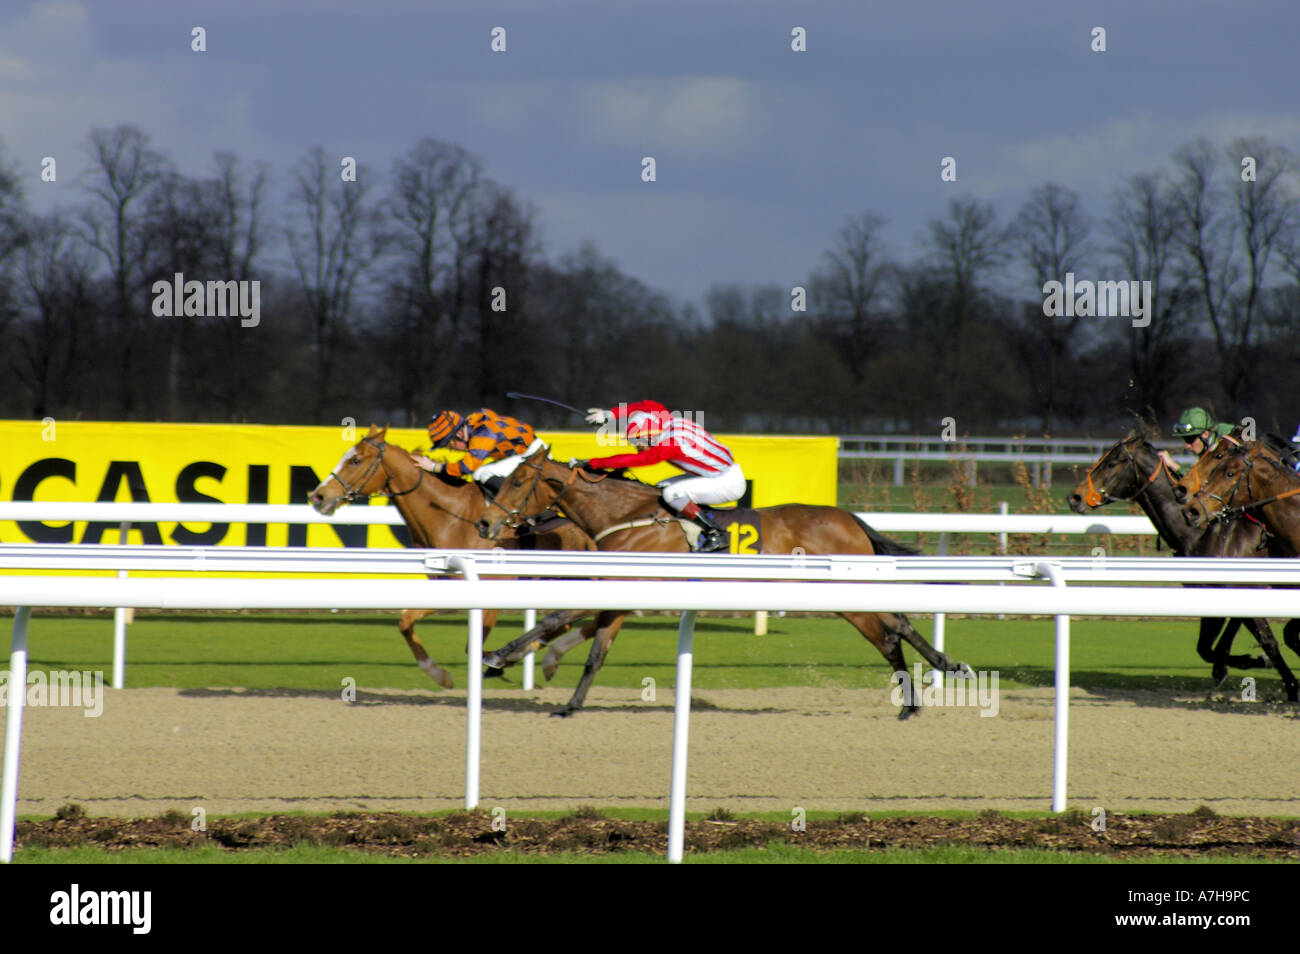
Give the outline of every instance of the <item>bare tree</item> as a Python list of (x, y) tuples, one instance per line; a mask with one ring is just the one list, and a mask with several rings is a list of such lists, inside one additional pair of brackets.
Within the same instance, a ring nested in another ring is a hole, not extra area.
[(87, 318), (93, 318), (95, 293), (91, 254), (72, 224), (57, 214), (35, 220), (30, 229), (31, 241), (20, 250), (18, 267), (20, 295), (26, 319), (20, 324), (16, 349), (22, 359), (15, 362), (15, 374), (30, 394), (30, 412), (36, 419), (69, 408), (83, 376), (79, 368), (83, 352), (96, 340), (93, 327), (87, 327)]
[(388, 203), (394, 225), (394, 256), (389, 295), (394, 299), (394, 315), (388, 326), (390, 337), (403, 343), (397, 359), (399, 400), (413, 420), (432, 411), (444, 391), (449, 373), (458, 357), (457, 345), (471, 301), (468, 267), (476, 231), (475, 212), (481, 185), (481, 162), (461, 148), (426, 137), (394, 165), (393, 184)]
[(385, 243), (381, 213), (368, 202), (369, 171), (358, 168), (356, 181), (342, 181), (336, 167), (332, 167), (321, 147), (314, 147), (299, 164), (294, 176), (295, 186), (291, 199), (300, 218), (299, 226), (286, 231), (294, 270), (308, 312), (315, 368), (313, 387), (313, 410), (318, 418), (336, 395), (334, 376), (338, 350), (349, 329), (360, 279), (383, 253)]
[(1175, 275), (1179, 218), (1177, 204), (1170, 181), (1159, 174), (1143, 174), (1132, 177), (1115, 196), (1112, 213), (1105, 225), (1111, 240), (1107, 251), (1133, 279), (1151, 283), (1153, 315), (1146, 327), (1121, 326), (1127, 343), (1129, 375), (1132, 383), (1130, 411), (1164, 418), (1178, 374), (1176, 344), (1187, 325), (1186, 304), (1194, 291)]
[(1220, 386), (1234, 413), (1240, 409), (1260, 297), (1266, 281), (1269, 261), (1297, 214), (1297, 199), (1286, 180), (1294, 164), (1290, 153), (1263, 138), (1237, 140), (1225, 151), (1237, 172), (1242, 157), (1253, 157), (1257, 174), (1249, 181), (1236, 174), (1231, 194), (1214, 184), (1215, 174), (1220, 167), (1215, 150), (1204, 138), (1180, 150), (1176, 157), (1178, 176), (1175, 193), (1181, 218), (1180, 241), (1190, 277), (1197, 287), (1199, 308), (1208, 323), (1219, 361)]
[[(269, 170), (261, 163), (246, 168), (232, 153), (218, 152), (212, 157), (216, 175), (211, 184), (211, 201), (214, 237), (214, 264), (221, 280), (244, 282), (258, 280), (257, 263), (266, 241), (264, 207)], [(245, 328), (240, 321), (220, 322), (209, 338), (216, 360), (207, 364), (204, 375), (197, 382), (205, 404), (212, 404), (221, 409), (221, 416), (227, 420), (238, 420), (240, 408), (247, 408), (265, 389), (269, 360), (274, 350), (265, 345), (274, 332), (270, 327)]]
[(112, 294), (110, 312), (116, 330), (118, 412), (129, 418), (135, 410), (137, 390), (135, 356), (141, 344), (136, 338), (143, 325), (148, 297), (146, 284), (152, 237), (145, 204), (149, 193), (169, 167), (165, 157), (149, 148), (149, 138), (134, 126), (122, 125), (110, 130), (94, 129), (88, 138), (92, 164), (88, 189), (94, 200), (83, 215), (87, 242), (104, 258), (110, 274)]
[[(1087, 241), (1091, 224), (1076, 193), (1058, 184), (1050, 183), (1036, 189), (1019, 211), (1012, 228), (1017, 250), (1034, 281), (1036, 292), (1042, 291), (1049, 281), (1065, 282), (1067, 273), (1076, 271), (1088, 250)], [(1031, 308), (1028, 330), (1043, 361), (1042, 402), (1042, 424), (1044, 433), (1050, 434), (1054, 430), (1061, 370), (1065, 365), (1071, 343), (1077, 340), (1076, 334), (1081, 317), (1048, 317)]]
[(979, 309), (981, 296), (985, 294), (982, 283), (1007, 261), (1007, 231), (998, 226), (992, 206), (969, 197), (950, 199), (947, 218), (931, 220), (925, 245), (933, 274), (946, 288), (946, 302), (938, 318), (935, 386), (943, 407), (950, 410), (957, 404), (956, 396), (966, 392), (962, 377), (975, 371), (965, 359), (967, 335)]
[(886, 258), (885, 250), (879, 235), (889, 220), (877, 214), (867, 212), (850, 218), (837, 234), (834, 245), (824, 254), (825, 266), (814, 278), (820, 313), (843, 335), (847, 348), (847, 364), (856, 382), (861, 382), (877, 331), (876, 310), (893, 268)]
[[(473, 314), (478, 333), (478, 403), (487, 404), (497, 401), (505, 391), (518, 387), (516, 381), (529, 356), (521, 352), (519, 345), (527, 336), (530, 269), (539, 253), (534, 210), (518, 200), (513, 191), (490, 181), (485, 181), (474, 215), (476, 226), (471, 248), (473, 255)], [(496, 291), (499, 287), (505, 294), (505, 311), (496, 310)]]

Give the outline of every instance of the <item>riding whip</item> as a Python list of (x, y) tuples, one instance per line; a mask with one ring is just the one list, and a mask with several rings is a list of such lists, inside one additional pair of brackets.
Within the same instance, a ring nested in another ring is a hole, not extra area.
[(516, 392), (507, 392), (505, 396), (509, 399), (523, 399), (537, 401), (557, 406), (585, 418), (585, 412), (579, 410), (565, 403), (544, 397)]

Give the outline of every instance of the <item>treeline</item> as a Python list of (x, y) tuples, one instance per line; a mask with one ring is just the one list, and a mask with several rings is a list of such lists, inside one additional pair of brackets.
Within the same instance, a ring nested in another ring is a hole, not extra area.
[[(424, 138), (382, 175), (363, 166), (344, 182), (339, 159), (310, 150), (277, 186), (268, 168), (220, 152), (202, 175), (182, 174), (137, 128), (122, 126), (89, 134), (90, 171), (73, 189), (76, 204), (36, 216), (25, 202), (40, 176), (0, 157), (0, 328), (4, 342), (0, 412), (4, 417), (321, 423), (350, 418), (420, 425), (436, 408), (490, 405), (550, 426), (574, 421), (542, 405), (506, 402), (508, 389), (545, 394), (582, 405), (653, 396), (669, 406), (700, 413), (711, 428), (808, 432), (935, 431), (951, 416), (962, 433), (1108, 431), (1133, 412), (1166, 421), (1186, 403), (1209, 404), (1223, 419), (1254, 415), (1263, 427), (1289, 431), (1300, 421), (1300, 213), (1294, 156), (1266, 139), (1190, 143), (1160, 168), (1118, 183), (1108, 208), (1087, 211), (1076, 194), (1056, 183), (1034, 188), (1012, 220), (1000, 222), (989, 204), (967, 197), (950, 198), (910, 262), (890, 254), (886, 220), (868, 211), (851, 216), (810, 259), (802, 287), (716, 285), (699, 307), (627, 275), (589, 243), (551, 260), (541, 249), (539, 215), (524, 197), (486, 175), (482, 161), (458, 146)], [(232, 317), (158, 317), (153, 286), (179, 273), (189, 281), (260, 281), (261, 313), (255, 328)], [(1123, 317), (1045, 316), (1043, 285), (1077, 280), (1151, 282), (1154, 309), (1144, 328)]]

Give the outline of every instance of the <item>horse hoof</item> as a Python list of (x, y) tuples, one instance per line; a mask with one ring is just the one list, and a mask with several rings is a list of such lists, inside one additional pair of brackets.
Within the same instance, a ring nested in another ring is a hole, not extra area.
[(898, 716), (899, 721), (903, 721), (915, 715), (919, 715), (919, 707), (904, 707), (900, 712)]
[(443, 688), (450, 689), (454, 688), (454, 684), (452, 678), (448, 672), (443, 671), (437, 681), (441, 684)]
[(492, 651), (484, 654), (482, 658), (483, 663), (486, 667), (497, 669), (498, 673), (504, 666), (505, 662), (500, 653), (496, 651)]
[(565, 707), (549, 713), (551, 718), (569, 718), (575, 710)]
[(1217, 690), (1224, 682), (1228, 675), (1228, 668), (1226, 664), (1216, 663), (1212, 669), (1212, 687)]
[(494, 666), (486, 666), (483, 673), (483, 678), (504, 678), (504, 670)]
[(558, 664), (553, 665), (544, 666), (542, 671), (545, 679), (550, 682), (558, 671)]

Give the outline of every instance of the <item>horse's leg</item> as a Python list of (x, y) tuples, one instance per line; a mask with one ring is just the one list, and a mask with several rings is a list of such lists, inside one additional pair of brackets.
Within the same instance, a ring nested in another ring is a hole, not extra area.
[[(1228, 676), (1227, 650), (1231, 644), (1231, 637), (1228, 638), (1225, 645), (1223, 640), (1219, 638), (1220, 631), (1224, 630), (1225, 618), (1201, 618), (1196, 651), (1201, 658), (1212, 665), (1212, 686), (1217, 689)], [(1216, 652), (1215, 640), (1219, 640), (1223, 658)], [(1233, 620), (1236, 624), (1240, 627), (1240, 620)]]
[(1300, 701), (1300, 685), (1282, 657), (1277, 641), (1266, 619), (1246, 619), (1245, 624), (1252, 632), (1271, 663), (1282, 679), (1288, 701)]
[[(1233, 641), (1244, 621), (1240, 618), (1230, 618), (1215, 642), (1214, 628), (1207, 634), (1207, 624), (1223, 624), (1223, 618), (1204, 618), (1201, 624), (1201, 633), (1198, 642), (1198, 650), (1204, 659), (1212, 662), (1212, 678), (1213, 688), (1219, 688), (1227, 678), (1229, 667), (1246, 670), (1260, 668), (1268, 668), (1269, 660), (1263, 657), (1240, 654), (1235, 656), (1230, 654)], [(1205, 643), (1212, 643), (1208, 656), (1202, 650)]]
[(528, 652), (541, 648), (569, 630), (573, 623), (591, 614), (592, 610), (570, 610), (555, 612), (547, 615), (541, 622), (503, 647), (484, 654), (484, 664), (499, 669), (518, 663)]
[(420, 668), (424, 671), (437, 683), (446, 688), (453, 688), (453, 683), (450, 674), (440, 667), (436, 663), (428, 654), (414, 630), (414, 624), (434, 611), (427, 609), (403, 611), (399, 624), (399, 631), (406, 641)]
[(597, 620), (597, 629), (584, 671), (573, 696), (565, 706), (551, 713), (551, 717), (567, 717), (582, 707), (596, 674), (602, 666), (610, 646), (617, 634), (626, 615), (626, 611), (602, 611)]
[(879, 615), (885, 627), (911, 644), (933, 668), (946, 672), (958, 672), (969, 671), (969, 665), (955, 661), (946, 654), (938, 651), (916, 631), (906, 616), (899, 614), (885, 613)]
[(1285, 643), (1295, 654), (1300, 655), (1300, 619), (1291, 619), (1284, 625), (1283, 636)]
[(550, 643), (543, 661), (542, 671), (546, 680), (550, 681), (554, 676), (563, 655), (571, 649), (594, 636), (597, 628), (597, 623), (594, 619), (578, 630), (571, 630)]
[[(868, 612), (848, 612), (840, 614), (860, 631), (863, 636), (876, 647), (895, 673), (900, 672), (907, 673), (907, 667), (898, 632), (886, 625), (882, 615)], [(920, 712), (920, 706), (913, 695), (912, 705), (904, 705), (899, 714), (900, 721)], [(921, 687), (913, 687), (914, 692)]]

